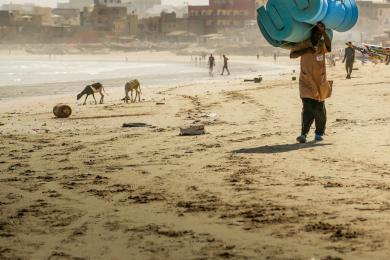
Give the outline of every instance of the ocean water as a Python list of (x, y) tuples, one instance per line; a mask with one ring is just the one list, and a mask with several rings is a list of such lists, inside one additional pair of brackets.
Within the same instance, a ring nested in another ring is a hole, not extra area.
[[(160, 62), (109, 61), (105, 60), (100, 61), (66, 60), (68, 61), (50, 60), (10, 60), (0, 60), (0, 99), (22, 96), (32, 96), (58, 94), (75, 93), (81, 89), (87, 84), (95, 82), (99, 82), (108, 87), (123, 87), (125, 82), (135, 78), (139, 80), (144, 87), (152, 87), (158, 85), (171, 86), (195, 82), (206, 81), (210, 79), (206, 62), (200, 64), (191, 61), (185, 62), (172, 62), (168, 61)], [(274, 73), (286, 69), (284, 65), (269, 64), (252, 61), (247, 63), (239, 62), (231, 62), (230, 69), (232, 72), (232, 78), (237, 77), (247, 77), (252, 78), (260, 74)], [(213, 80), (225, 79), (219, 75), (222, 66), (221, 61), (217, 60), (217, 65), (215, 69), (215, 76)]]
[(155, 62), (129, 62), (107, 61), (74, 61), (26, 60), (0, 60), (0, 86), (22, 86), (50, 83), (55, 83), (79, 81), (90, 81), (121, 78), (135, 78), (151, 76), (158, 77), (166, 77), (175, 78), (175, 75), (192, 74), (203, 74), (205, 70), (189, 63), (165, 62), (167, 63)]

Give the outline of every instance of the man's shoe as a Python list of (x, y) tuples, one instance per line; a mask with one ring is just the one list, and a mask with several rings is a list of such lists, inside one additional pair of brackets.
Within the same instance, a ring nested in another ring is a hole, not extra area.
[(322, 135), (320, 135), (316, 134), (315, 137), (315, 141), (323, 141), (324, 139)]
[(302, 135), (296, 138), (297, 142), (302, 144), (307, 142), (306, 136), (304, 135)]

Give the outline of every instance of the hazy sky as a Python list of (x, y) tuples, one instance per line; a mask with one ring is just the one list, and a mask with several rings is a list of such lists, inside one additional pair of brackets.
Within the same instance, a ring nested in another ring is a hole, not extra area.
[[(11, 2), (16, 4), (19, 3), (33, 3), (39, 5), (51, 6), (55, 6), (58, 2), (69, 2), (66, 0), (0, 0), (0, 4), (6, 4)], [(209, 0), (162, 0), (163, 4), (176, 5), (182, 5), (183, 3), (194, 4), (207, 4)]]
[[(6, 4), (11, 2), (14, 3), (34, 3), (38, 5), (55, 6), (59, 2), (69, 2), (66, 0), (0, 0), (0, 4)], [(209, 0), (162, 0), (163, 4), (176, 5), (183, 5), (183, 3), (193, 4), (197, 5), (208, 4)], [(370, 1), (379, 2), (383, 2), (383, 0), (372, 0)]]

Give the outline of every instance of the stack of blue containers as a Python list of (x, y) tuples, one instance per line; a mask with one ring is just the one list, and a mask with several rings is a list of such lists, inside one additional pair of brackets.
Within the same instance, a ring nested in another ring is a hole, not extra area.
[(294, 43), (298, 43), (307, 40), (310, 36), (312, 27), (318, 22), (324, 23), (328, 31), (328, 34), (332, 37), (332, 30), (343, 32), (350, 30), (357, 22), (359, 14), (357, 5), (355, 0), (269, 0), (266, 5), (258, 8), (258, 24), (263, 35), (270, 44), (276, 47), (283, 47), (287, 48)]

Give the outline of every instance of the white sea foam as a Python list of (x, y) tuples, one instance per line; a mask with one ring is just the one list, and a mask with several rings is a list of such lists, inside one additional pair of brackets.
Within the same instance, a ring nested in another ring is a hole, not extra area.
[(148, 75), (160, 75), (164, 76), (171, 75), (178, 73), (199, 73), (203, 71), (201, 68), (193, 66), (190, 64), (182, 63), (132, 62), (98, 61), (59, 61), (19, 60), (15, 61), (11, 60), (0, 60), (0, 86), (15, 85), (16, 80), (23, 85), (80, 81), (100, 80), (126, 77), (126, 75), (132, 75), (132, 77), (136, 77)]

